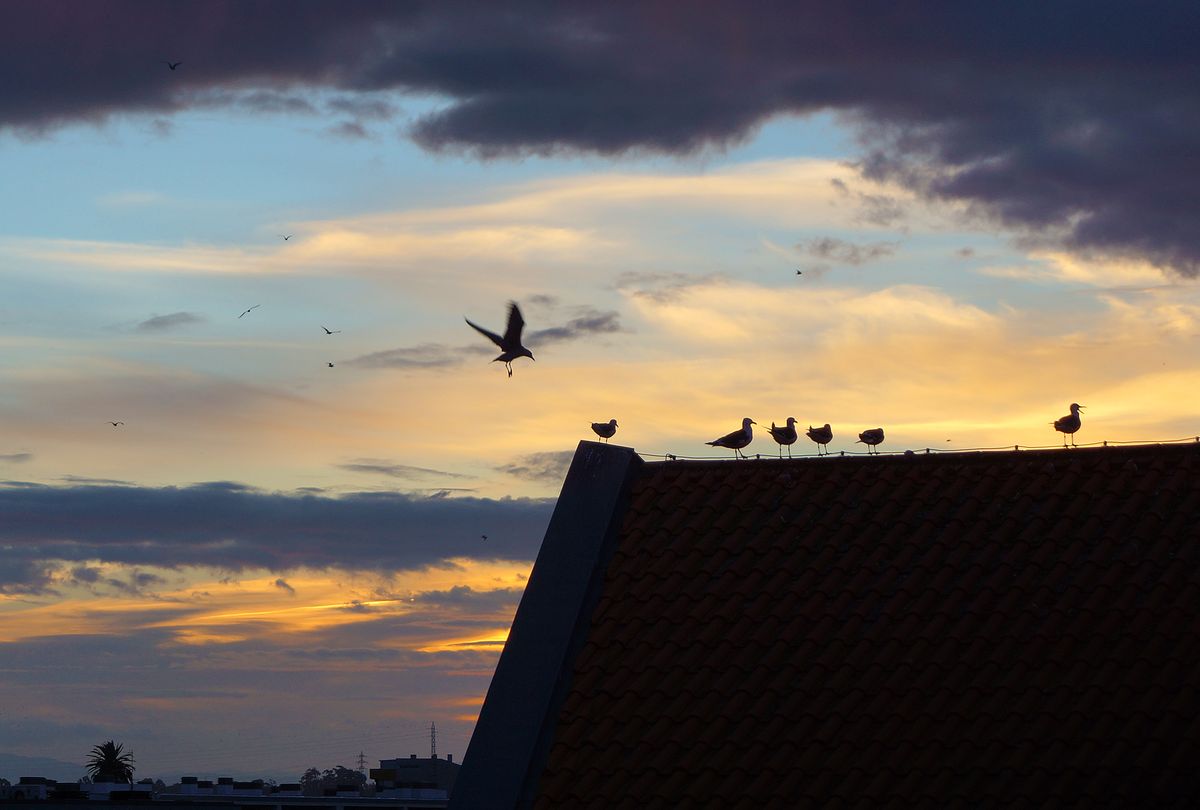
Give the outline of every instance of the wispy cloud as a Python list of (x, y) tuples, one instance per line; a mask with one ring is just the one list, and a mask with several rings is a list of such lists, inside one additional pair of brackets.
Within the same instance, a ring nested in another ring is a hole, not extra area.
[(25, 463), (31, 461), (34, 457), (32, 453), (26, 452), (20, 452), (18, 453), (0, 454), (0, 462), (9, 463)]
[(296, 592), (295, 588), (291, 585), (283, 578), (276, 578), (274, 582), (275, 587), (286, 592), (290, 595), (295, 596)]
[(815, 238), (798, 243), (795, 249), (817, 259), (856, 266), (880, 259), (893, 256), (900, 243), (884, 241), (862, 244), (856, 244), (848, 241), (826, 236)]
[(461, 479), (471, 477), (462, 474), (441, 470), (416, 466), (400, 464), (378, 459), (360, 459), (355, 461), (337, 465), (341, 469), (361, 473), (378, 474), (401, 479), (409, 479), (429, 477), (445, 477)]
[(140, 331), (154, 332), (164, 331), (185, 325), (204, 322), (204, 318), (196, 313), (181, 311), (165, 315), (154, 316), (138, 324), (136, 328)]
[(408, 347), (402, 347), (374, 352), (356, 357), (346, 362), (346, 365), (368, 368), (383, 368), (421, 370), (434, 370), (447, 368), (459, 365), (470, 355), (479, 352), (469, 348), (449, 346), (444, 344), (426, 343)]
[(614, 311), (599, 311), (585, 306), (583, 314), (569, 320), (563, 325), (532, 331), (525, 342), (531, 345), (574, 340), (597, 334), (606, 334), (622, 331), (618, 313)]
[(507, 463), (496, 467), (498, 471), (523, 479), (545, 483), (553, 483), (563, 481), (575, 451), (568, 451), (539, 452), (522, 455)]

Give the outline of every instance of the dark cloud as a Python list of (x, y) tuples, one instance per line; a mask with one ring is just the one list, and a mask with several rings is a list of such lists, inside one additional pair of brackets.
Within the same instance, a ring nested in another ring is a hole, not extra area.
[(532, 346), (543, 344), (573, 340), (597, 334), (613, 333), (621, 331), (618, 312), (612, 311), (599, 311), (585, 307), (582, 314), (562, 325), (533, 331), (529, 333), (527, 343)]
[(277, 578), (274, 582), (275, 587), (286, 592), (290, 595), (294, 596), (296, 592), (294, 587), (289, 584), (284, 578)]
[(409, 479), (433, 476), (456, 478), (468, 478), (469, 476), (451, 472), (415, 466), (399, 464), (377, 459), (360, 459), (353, 462), (337, 465), (341, 469), (357, 472), (380, 474), (396, 478)]
[(181, 311), (166, 315), (154, 316), (138, 324), (136, 328), (140, 331), (163, 331), (184, 325), (204, 322), (204, 317), (189, 312)]
[(21, 452), (20, 453), (0, 454), (0, 463), (25, 463), (31, 461), (33, 458), (33, 453)]
[[(860, 168), (868, 177), (898, 181), (930, 198), (951, 201), (1028, 238), (1081, 251), (1140, 257), (1191, 276), (1200, 272), (1199, 199), (1193, 189), (1200, 129), (1199, 4), (1186, 0), (1157, 3), (1018, 0), (1000, 5), (939, 2), (908, 4), (785, 2), (652, 3), (464, 3), (277, 0), (257, 2), (163, 3), (146, 0), (11, 0), (0, 5), (0, 74), (14, 78), (0, 95), (0, 125), (35, 134), (72, 121), (101, 121), (117, 113), (142, 112), (160, 117), (196, 104), (222, 103), (267, 110), (304, 109), (302, 92), (316, 88), (343, 98), (408, 92), (443, 102), (413, 124), (411, 136), (428, 149), (467, 149), (484, 156), (580, 151), (612, 155), (634, 150), (681, 154), (740, 142), (773, 117), (833, 110), (856, 130), (863, 150)], [(168, 57), (184, 62), (176, 72), (161, 63)]]
[(358, 140), (367, 139), (371, 137), (369, 132), (363, 124), (357, 121), (345, 121), (330, 127), (325, 131), (332, 136), (354, 140)]
[(975, 250), (970, 247), (964, 247), (955, 251), (955, 255), (961, 258), (971, 258), (975, 256)]
[(540, 452), (523, 455), (506, 464), (496, 467), (498, 471), (523, 479), (545, 483), (562, 483), (574, 454), (573, 450)]
[(894, 254), (898, 246), (898, 242), (879, 242), (864, 244), (857, 244), (831, 237), (818, 237), (797, 244), (796, 249), (818, 259), (857, 266), (876, 260), (889, 257)]
[[(386, 570), (416, 570), (466, 556), (529, 561), (535, 557), (553, 505), (549, 499), (453, 497), (424, 497), (394, 493), (355, 493), (335, 498), (265, 492), (227, 481), (186, 487), (144, 488), (99, 485), (56, 487), (17, 484), (0, 487), (0, 548), (0, 593), (37, 593), (51, 587), (55, 560), (72, 568), (85, 583), (91, 561), (172, 568), (197, 564), (232, 571), (256, 567), (282, 572), (300, 567)], [(134, 572), (127, 581), (103, 583), (126, 590), (141, 590), (160, 584), (156, 575)], [(482, 532), (495, 539), (482, 550), (478, 538)]]

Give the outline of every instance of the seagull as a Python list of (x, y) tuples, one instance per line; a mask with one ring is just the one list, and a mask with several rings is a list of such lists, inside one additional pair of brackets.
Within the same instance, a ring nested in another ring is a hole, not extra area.
[(118, 426), (126, 424), (122, 421), (110, 421), (110, 423), (114, 428)]
[(789, 452), (789, 459), (791, 456), (791, 446), (797, 439), (797, 432), (794, 426), (796, 421), (795, 417), (788, 417), (786, 427), (778, 427), (772, 422), (769, 432), (775, 440), (780, 445), (779, 451), (781, 458), (783, 446), (787, 445)]
[(618, 426), (616, 419), (611, 419), (606, 423), (591, 423), (591, 429), (600, 437), (604, 439), (606, 443), (615, 433)]
[(521, 335), (524, 325), (524, 321), (516, 302), (510, 302), (505, 333), (502, 337), (473, 323), (469, 319), (463, 318), (470, 326), (488, 338), (501, 349), (501, 354), (495, 358), (492, 362), (500, 361), (504, 363), (508, 373), (508, 378), (512, 376), (512, 361), (523, 356), (535, 360), (532, 352), (521, 344)]
[(482, 534), (484, 535), (481, 535), (481, 539), (484, 541), (487, 541), (488, 537), (486, 534)]
[(803, 274), (801, 270), (797, 269), (796, 271), (796, 275), (801, 275)]
[(727, 448), (735, 450), (735, 460), (740, 456), (746, 458), (740, 451), (750, 443), (753, 437), (751, 425), (758, 423), (746, 416), (743, 420), (742, 428), (705, 444), (710, 446)]
[(165, 60), (162, 61), (168, 66), (171, 71), (175, 71), (183, 62), (172, 62)]
[(833, 439), (833, 434), (829, 423), (826, 423), (823, 427), (815, 428), (810, 425), (805, 434), (818, 445), (818, 455), (822, 455), (822, 449), (824, 446), (825, 454), (828, 454), (827, 444)]
[(1052, 423), (1054, 428), (1058, 431), (1064, 433), (1064, 447), (1066, 447), (1067, 435), (1071, 435), (1071, 445), (1076, 446), (1073, 434), (1077, 432), (1081, 426), (1080, 410), (1085, 409), (1085, 407), (1073, 402), (1069, 407), (1071, 413), (1067, 416), (1063, 416)]
[(287, 235), (279, 235), (284, 241), (291, 240), (289, 239), (293, 236), (291, 234)]
[(322, 328), (326, 334), (326, 335), (330, 335), (334, 334), (341, 333), (342, 330), (330, 330), (326, 327), (322, 325), (321, 329)]
[(239, 320), (241, 318), (246, 314), (262, 305), (254, 305), (246, 310), (238, 316)]
[(327, 365), (330, 368), (334, 368), (335, 366), (336, 365), (332, 362), (328, 362)]
[[(868, 447), (868, 454), (871, 454), (871, 448), (876, 446), (884, 440), (884, 428), (876, 428), (863, 431), (859, 435), (859, 439), (857, 443), (865, 443)], [(877, 446), (874, 454), (878, 454)]]

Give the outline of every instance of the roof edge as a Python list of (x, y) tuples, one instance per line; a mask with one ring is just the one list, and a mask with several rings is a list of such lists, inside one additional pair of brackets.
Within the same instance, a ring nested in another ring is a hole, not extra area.
[(600, 596), (605, 571), (615, 548), (632, 481), (644, 463), (631, 448), (581, 440), (577, 448), (482, 707), (450, 801), (449, 808), (516, 808), (530, 805), (553, 739), (558, 711), (569, 690), (573, 663), (585, 641), (593, 609)]

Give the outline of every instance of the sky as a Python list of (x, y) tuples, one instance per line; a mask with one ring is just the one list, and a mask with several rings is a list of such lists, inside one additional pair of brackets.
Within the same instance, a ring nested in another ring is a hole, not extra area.
[[(1052, 423), (1074, 401), (1086, 406), (1077, 442), (1160, 441), (1200, 435), (1200, 194), (1200, 59), (1192, 41), (1200, 16), (1195, 3), (1017, 2), (996, 6), (789, 2), (469, 3), (10, 0), (0, 6), (0, 675), (0, 753), (82, 763), (92, 745), (113, 737), (135, 753), (138, 777), (243, 775), (296, 779), (304, 769), (428, 753), (430, 722), (437, 722), (439, 754), (462, 755), (570, 459), (592, 422), (618, 419), (616, 442), (655, 456), (714, 457), (706, 443), (752, 418), (760, 425), (748, 453), (776, 454), (766, 424), (833, 425), (832, 451), (862, 452), (858, 431), (884, 426), (883, 451), (1059, 445)], [(509, 300), (520, 303), (534, 360), (518, 359), (511, 378), (464, 318), (500, 332)]]

